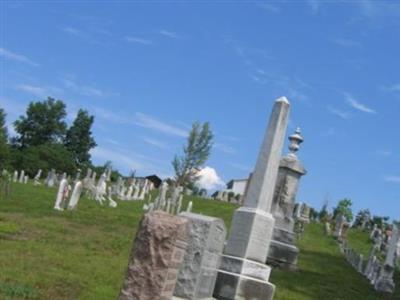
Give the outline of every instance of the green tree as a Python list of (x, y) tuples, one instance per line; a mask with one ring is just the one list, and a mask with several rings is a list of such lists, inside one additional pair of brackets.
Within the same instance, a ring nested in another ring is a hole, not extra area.
[(320, 221), (324, 223), (324, 222), (328, 221), (328, 202), (325, 202), (322, 208), (321, 207), (321, 211), (318, 213), (318, 217)]
[(350, 222), (351, 222), (353, 218), (353, 215), (351, 207), (352, 205), (352, 201), (349, 199), (346, 198), (339, 201), (337, 206), (334, 210), (334, 214), (333, 217), (335, 218), (339, 215), (343, 215), (349, 223)]
[(26, 173), (30, 175), (31, 179), (35, 175), (38, 169), (42, 169), (44, 174), (45, 174), (50, 170), (54, 168), (59, 172), (66, 172), (69, 174), (74, 174), (76, 169), (73, 158), (72, 154), (61, 144), (57, 143), (47, 144), (32, 146), (16, 151), (15, 163), (17, 169), (24, 169)]
[(3, 169), (6, 165), (8, 158), (9, 154), (8, 135), (7, 128), (5, 122), (6, 118), (6, 114), (2, 108), (0, 108), (0, 169)]
[(72, 153), (74, 161), (77, 167), (80, 168), (90, 165), (90, 159), (91, 157), (89, 151), (97, 145), (92, 135), (91, 128), (93, 124), (94, 120), (94, 116), (89, 115), (89, 113), (85, 110), (80, 109), (71, 127), (67, 131), (66, 135), (65, 142), (66, 149)]
[(191, 183), (193, 184), (198, 179), (197, 174), (201, 167), (207, 160), (211, 152), (213, 136), (208, 122), (203, 123), (195, 122), (192, 127), (187, 140), (187, 145), (183, 149), (183, 155), (179, 156), (176, 154), (172, 162), (175, 173), (175, 180), (177, 185), (186, 186)]
[(20, 118), (14, 122), (15, 129), (19, 136), (14, 139), (14, 143), (20, 148), (26, 148), (30, 146), (36, 146), (48, 143), (55, 143), (60, 142), (64, 139), (67, 126), (64, 120), (66, 115), (65, 104), (60, 100), (56, 100), (49, 97), (46, 101), (31, 102), (28, 106), (25, 116), (20, 116)]

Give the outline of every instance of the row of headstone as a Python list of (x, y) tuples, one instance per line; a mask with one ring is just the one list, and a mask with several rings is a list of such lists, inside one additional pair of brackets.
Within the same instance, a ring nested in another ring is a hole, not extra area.
[(16, 182), (20, 183), (27, 184), (29, 180), (29, 176), (27, 174), (26, 175), (24, 170), (20, 170), (22, 171), (18, 174), (18, 172), (16, 169), (14, 172), (13, 178), (13, 182), (18, 183)]
[(395, 285), (393, 278), (397, 259), (397, 245), (400, 240), (400, 230), (397, 226), (393, 225), (392, 235), (389, 242), (384, 261), (382, 262), (378, 259), (377, 252), (379, 248), (378, 244), (373, 245), (365, 267), (364, 269), (363, 255), (357, 253), (353, 250), (343, 246), (343, 251), (347, 259), (353, 267), (367, 278), (377, 291), (387, 293), (394, 293)]
[[(236, 210), (233, 217), (230, 233), (222, 252), (225, 239), (225, 228), (221, 220), (189, 213), (171, 214), (175, 211), (176, 199), (171, 200), (168, 210), (167, 188), (164, 184), (160, 190), (160, 194), (153, 203), (153, 210), (145, 214), (141, 221), (131, 252), (129, 264), (124, 283), (119, 296), (119, 300), (136, 299), (172, 299), (173, 295), (182, 299), (209, 299), (213, 297), (217, 299), (233, 300), (237, 299), (272, 300), (275, 287), (269, 280), (271, 269), (266, 263), (274, 228), (275, 220), (271, 209), (284, 139), (288, 121), (289, 103), (283, 96), (275, 102), (254, 171), (244, 198), (244, 205)], [(158, 210), (166, 208), (170, 213)]]
[(222, 201), (224, 202), (228, 202), (236, 204), (242, 204), (243, 200), (243, 195), (239, 194), (236, 194), (231, 191), (217, 191), (211, 196), (216, 200)]
[(120, 200), (128, 200), (126, 201), (135, 200), (145, 200), (145, 199), (153, 187), (153, 184), (147, 179), (141, 180), (138, 178), (131, 178), (130, 183), (126, 186), (122, 177), (119, 177), (115, 189), (115, 193)]
[[(183, 195), (184, 189), (179, 186), (173, 186), (169, 187), (168, 182), (162, 182), (158, 196), (155, 198), (153, 202), (146, 203), (143, 207), (145, 211), (149, 212), (157, 210), (159, 211), (163, 211), (170, 214), (177, 215), (183, 211)], [(186, 207), (186, 212), (190, 213), (193, 208), (193, 204), (191, 200)]]

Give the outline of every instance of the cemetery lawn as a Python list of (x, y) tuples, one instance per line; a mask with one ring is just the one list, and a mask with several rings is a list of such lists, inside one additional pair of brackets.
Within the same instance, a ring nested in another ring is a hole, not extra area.
[[(34, 185), (14, 184), (11, 199), (0, 199), (0, 299), (81, 300), (100, 300), (116, 299), (123, 280), (133, 239), (142, 213), (143, 202), (118, 201), (118, 208), (101, 207), (93, 200), (82, 198), (76, 211), (57, 212), (53, 210), (56, 190)], [(278, 287), (274, 300), (313, 300), (400, 299), (400, 274), (396, 274), (397, 293), (389, 298), (376, 293), (364, 277), (359, 274), (346, 262), (334, 240), (323, 235), (323, 227), (319, 224), (310, 224), (299, 243), (301, 253), (299, 259), (299, 271), (290, 273), (274, 269), (270, 281)], [(190, 197), (186, 197), (185, 202), (193, 200), (193, 212), (221, 217), (228, 226), (236, 206), (230, 204)]]

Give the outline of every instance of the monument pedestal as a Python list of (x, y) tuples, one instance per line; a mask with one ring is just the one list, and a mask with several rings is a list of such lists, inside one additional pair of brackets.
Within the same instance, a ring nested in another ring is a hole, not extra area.
[(273, 233), (273, 238), (270, 244), (267, 261), (269, 265), (280, 267), (287, 270), (293, 271), (297, 270), (297, 262), (299, 250), (294, 244), (295, 238), (295, 233), (291, 231), (280, 229), (275, 227)]
[[(272, 231), (274, 224), (274, 219), (271, 214), (261, 210), (247, 207), (241, 207), (235, 212), (232, 224), (232, 231), (236, 234), (229, 238), (225, 251), (225, 255), (222, 256), (220, 269), (218, 270), (217, 281), (214, 291), (214, 297), (217, 299), (241, 299), (266, 300), (273, 299), (275, 286), (268, 282), (271, 272), (271, 268), (264, 263), (268, 249), (264, 246), (269, 244), (272, 236)], [(253, 242), (246, 242), (249, 240)]]

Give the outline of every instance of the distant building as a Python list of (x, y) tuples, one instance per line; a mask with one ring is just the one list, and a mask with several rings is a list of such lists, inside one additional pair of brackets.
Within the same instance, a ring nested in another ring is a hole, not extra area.
[(222, 201), (227, 202), (238, 204), (242, 204), (243, 200), (243, 197), (245, 193), (248, 180), (246, 179), (233, 179), (228, 182), (227, 185), (226, 189), (222, 191), (216, 191), (213, 195), (212, 193), (212, 198)]
[(244, 195), (245, 193), (246, 188), (248, 180), (249, 179), (233, 179), (228, 182), (227, 185), (226, 191), (228, 192), (232, 192), (236, 194)]

